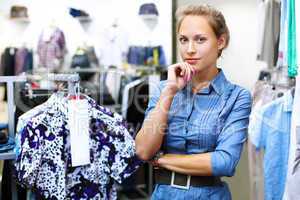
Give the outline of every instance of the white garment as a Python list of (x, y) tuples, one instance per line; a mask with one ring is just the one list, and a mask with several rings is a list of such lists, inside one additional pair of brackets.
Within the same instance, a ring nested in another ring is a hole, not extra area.
[(258, 50), (257, 55), (257, 59), (266, 62), (269, 68), (275, 66), (277, 58), (278, 47), (277, 46), (279, 41), (280, 21), (280, 3), (275, 0), (264, 0), (266, 1), (261, 1), (259, 5), (259, 14), (258, 18), (261, 26), (258, 30), (260, 31), (258, 35), (259, 37)]
[(121, 84), (122, 73), (115, 69), (112, 69), (108, 70), (105, 82), (106, 86), (108, 90), (115, 102), (118, 102), (120, 92), (120, 88)]
[[(296, 153), (297, 143), (297, 127), (300, 127), (300, 76), (296, 76), (296, 86), (293, 106), (292, 119), (291, 129), (290, 142), (289, 154), (288, 167), (287, 179), (285, 191), (283, 199), (286, 200), (299, 200), (300, 198), (299, 183), (300, 185), (300, 169), (298, 169), (297, 174), (293, 173), (293, 169), (295, 164)], [(297, 181), (298, 182), (297, 187), (296, 189), (294, 185)]]
[(126, 58), (127, 53), (128, 49), (128, 33), (119, 26), (114, 27), (112, 26), (107, 28), (101, 33), (100, 44), (98, 45), (100, 45), (99, 49), (95, 49), (98, 54), (99, 60), (101, 65), (102, 65), (106, 68), (110, 66), (115, 66), (119, 68), (123, 67), (122, 66), (122, 62), (127, 59)]

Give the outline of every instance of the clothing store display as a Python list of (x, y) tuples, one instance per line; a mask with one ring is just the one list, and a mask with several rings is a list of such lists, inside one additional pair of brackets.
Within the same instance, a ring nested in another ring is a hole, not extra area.
[(16, 52), (15, 59), (15, 67), (14, 65), (15, 71), (15, 75), (18, 75), (23, 72), (30, 71), (33, 69), (33, 56), (32, 51), (31, 51), (24, 47), (20, 48), (18, 48)]
[(51, 69), (56, 69), (60, 67), (62, 63), (65, 54), (66, 48), (66, 44), (65, 37), (63, 31), (56, 27), (49, 26), (44, 29), (40, 35), (38, 44), (37, 51), (39, 58), (39, 65), (46, 68)]
[(86, 12), (82, 10), (73, 8), (69, 8), (69, 14), (72, 16), (76, 18), (77, 17), (89, 17), (89, 14)]
[(137, 65), (156, 66), (165, 66), (166, 64), (166, 60), (164, 51), (162, 46), (149, 47), (137, 46), (130, 46), (128, 51), (127, 58), (127, 62), (130, 64)]
[(280, 22), (280, 36), (278, 51), (278, 56), (277, 65), (278, 67), (283, 66), (288, 66), (287, 58), (288, 54), (287, 46), (288, 40), (288, 4), (288, 0), (281, 0)]
[(275, 66), (277, 61), (278, 55), (279, 36), (280, 28), (280, 4), (278, 1), (274, 0), (268, 0), (264, 1), (259, 1), (259, 17), (258, 17), (260, 25), (258, 29), (260, 31), (258, 35), (259, 35), (258, 46), (257, 59), (266, 62), (268, 67), (271, 68)]
[(29, 49), (25, 47), (18, 48), (12, 47), (7, 47), (2, 54), (1, 59), (1, 71), (2, 75), (7, 76), (19, 75), (21, 72), (25, 72), (30, 71), (33, 69), (33, 55), (32, 50)]
[(299, 164), (300, 160), (300, 126), (298, 126), (297, 129), (296, 133), (297, 141), (296, 155), (295, 159), (293, 163), (293, 173), (288, 175), (287, 182), (286, 197), (282, 199), (287, 200), (297, 200), (300, 198), (300, 194), (299, 187), (298, 187), (300, 183), (300, 168)]
[(39, 107), (37, 112), (23, 125), (17, 125), (22, 130), (16, 135), (20, 143), (21, 151), (17, 154), (16, 165), (16, 176), (18, 181), (23, 185), (32, 188), (38, 198), (64, 199), (68, 198), (75, 199), (88, 199), (92, 198), (101, 199), (116, 199), (116, 190), (114, 181), (121, 183), (125, 178), (129, 176), (136, 170), (140, 163), (135, 155), (134, 140), (127, 130), (125, 123), (119, 115), (111, 112), (107, 109), (97, 105), (95, 101), (87, 97), (89, 104), (89, 114), (91, 122), (90, 130), (90, 140), (91, 164), (85, 166), (71, 167), (71, 162), (68, 121), (66, 117), (67, 113), (67, 99), (60, 94), (54, 94), (45, 104), (47, 109), (42, 109)]
[(88, 56), (84, 51), (82, 54), (77, 54), (73, 55), (71, 63), (71, 68), (78, 68), (76, 67), (83, 68), (90, 68), (90, 62)]
[(289, 77), (295, 77), (297, 74), (298, 67), (297, 58), (297, 50), (296, 45), (297, 47), (296, 34), (296, 21), (295, 4), (295, 0), (288, 0), (288, 7), (289, 11), (288, 20), (288, 50), (287, 54), (288, 68), (288, 73)]
[(138, 79), (127, 84), (122, 91), (123, 91), (122, 104), (122, 116), (127, 120), (128, 124), (131, 131), (132, 129), (135, 134), (140, 129), (144, 120), (144, 116), (149, 100), (149, 85), (147, 80), (142, 79)]
[(14, 149), (15, 145), (15, 143), (14, 138), (9, 137), (6, 143), (2, 144), (0, 144), (0, 153), (6, 152)]
[[(225, 77), (221, 69), (219, 73), (212, 81), (209, 86), (194, 94), (192, 92), (191, 84), (189, 84), (182, 90), (177, 92), (173, 100), (169, 113), (169, 121), (161, 151), (165, 153), (184, 154), (189, 154), (211, 152), (212, 176), (218, 177), (225, 176), (233, 176), (235, 169), (240, 157), (243, 144), (246, 139), (248, 120), (251, 108), (251, 94), (246, 90), (229, 82)], [(222, 182), (222, 184), (216, 187), (215, 186), (209, 187), (209, 191), (204, 187), (192, 187), (188, 190), (184, 190), (173, 187), (170, 185), (165, 185), (157, 184), (151, 199), (180, 199), (184, 198), (199, 199), (231, 199), (231, 195), (228, 187), (226, 183)], [(157, 103), (161, 92), (167, 82), (161, 81), (160, 86), (150, 98), (148, 107), (146, 111), (146, 116), (153, 110)]]
[(87, 46), (86, 48), (85, 46), (85, 51), (91, 64), (93, 64), (97, 66), (99, 65), (99, 62), (95, 52), (95, 48), (92, 46)]
[(8, 128), (8, 124), (6, 123), (0, 123), (0, 130), (7, 129)]
[(99, 48), (95, 50), (98, 52), (99, 61), (104, 67), (115, 66), (120, 69), (125, 61), (126, 56), (128, 49), (128, 42), (129, 36), (125, 29), (124, 29), (118, 25), (116, 26), (111, 26), (104, 29), (100, 36), (100, 40)]
[(299, 156), (298, 151), (299, 153), (299, 137), (298, 132), (299, 134), (300, 120), (300, 78), (298, 75), (296, 78), (296, 84), (293, 99), (293, 107), (291, 124), (290, 139), (289, 144), (290, 142), (289, 150), (288, 169), (285, 192), (283, 200), (294, 200), (299, 199), (300, 195), (298, 188), (296, 189), (294, 185), (293, 184), (299, 183), (299, 174), (298, 170)]
[(8, 139), (8, 138), (5, 132), (1, 131), (0, 132), (0, 144), (4, 144), (7, 143)]
[(139, 15), (157, 15), (157, 16), (159, 15), (156, 5), (153, 3), (145, 3), (141, 5), (139, 9)]
[(283, 195), (284, 191), (287, 172), (287, 167), (289, 147), (290, 131), (291, 118), (293, 102), (292, 96), (290, 92), (286, 92), (284, 96), (277, 99), (268, 104), (264, 105), (260, 109), (254, 110), (255, 112), (251, 114), (252, 116), (249, 126), (248, 135), (249, 133), (249, 139), (254, 146), (258, 149), (264, 149), (264, 186), (265, 190), (264, 195), (266, 200), (273, 199), (281, 199)]
[(17, 49), (17, 48), (12, 47), (8, 47), (4, 49), (3, 55), (1, 60), (2, 62), (2, 66), (4, 73), (2, 73), (6, 76), (11, 76), (15, 75), (15, 57)]
[(10, 17), (13, 18), (27, 18), (28, 16), (28, 11), (27, 7), (18, 5), (13, 5), (10, 9)]

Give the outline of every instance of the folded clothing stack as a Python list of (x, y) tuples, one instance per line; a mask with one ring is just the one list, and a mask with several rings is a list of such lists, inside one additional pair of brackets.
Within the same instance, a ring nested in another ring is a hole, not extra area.
[(15, 145), (14, 138), (8, 137), (6, 131), (3, 130), (7, 129), (8, 125), (6, 124), (4, 124), (0, 123), (0, 153), (6, 152), (13, 149)]
[(0, 145), (3, 144), (7, 143), (8, 139), (6, 133), (2, 131), (0, 131)]

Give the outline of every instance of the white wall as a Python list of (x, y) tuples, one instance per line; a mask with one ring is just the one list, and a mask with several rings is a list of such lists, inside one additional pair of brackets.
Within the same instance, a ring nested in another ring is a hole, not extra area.
[[(109, 0), (56, 0), (12, 0), (8, 1), (0, 1), (0, 51), (9, 45), (20, 46), (25, 42), (30, 47), (36, 48), (38, 39), (42, 29), (54, 20), (57, 24), (65, 33), (68, 52), (65, 60), (69, 61), (76, 48), (84, 42), (94, 45), (101, 45), (98, 40), (102, 31), (111, 25), (113, 21), (117, 18), (120, 25), (129, 37), (129, 44), (142, 45), (148, 45), (150, 40), (152, 45), (160, 44), (164, 47), (168, 63), (171, 61), (171, 13), (171, 0), (165, 0), (161, 1), (157, 0)], [(154, 31), (150, 32), (138, 15), (139, 6), (143, 3), (149, 2), (154, 2), (157, 6), (159, 14), (158, 24)], [(27, 6), (29, 10), (30, 23), (17, 22), (9, 19), (9, 15), (10, 7), (16, 4)], [(91, 15), (92, 22), (82, 24), (72, 17), (68, 12), (69, 7), (85, 10)]]
[(227, 49), (223, 51), (222, 58), (219, 59), (218, 66), (224, 70), (228, 79), (249, 89), (251, 89), (258, 77), (259, 72), (266, 64), (256, 61), (257, 38), (258, 26), (257, 8), (258, 2), (257, 0), (218, 0), (178, 0), (178, 6), (194, 3), (207, 3), (221, 10), (225, 17), (230, 31), (231, 37), (229, 45)]

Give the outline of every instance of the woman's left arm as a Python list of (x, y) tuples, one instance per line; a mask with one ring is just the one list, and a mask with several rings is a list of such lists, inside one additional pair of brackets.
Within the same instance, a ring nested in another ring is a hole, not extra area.
[(158, 159), (157, 164), (161, 167), (174, 171), (181, 173), (190, 175), (207, 176), (234, 176), (235, 168), (240, 158), (243, 146), (246, 139), (248, 125), (249, 121), (249, 117), (251, 110), (251, 94), (246, 90), (241, 90), (238, 96), (234, 106), (228, 117), (222, 130), (217, 140), (217, 145), (215, 151), (206, 153), (194, 154), (189, 155), (171, 154), (166, 154)]

